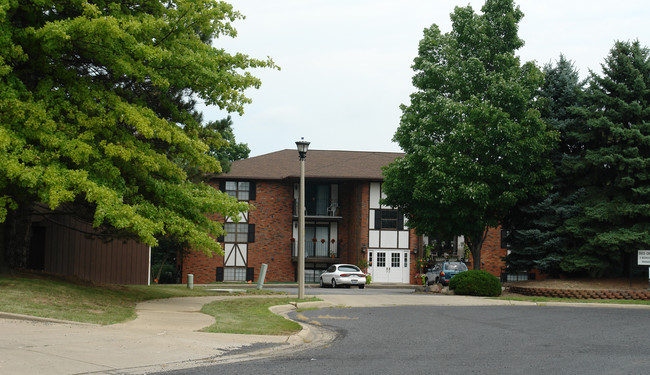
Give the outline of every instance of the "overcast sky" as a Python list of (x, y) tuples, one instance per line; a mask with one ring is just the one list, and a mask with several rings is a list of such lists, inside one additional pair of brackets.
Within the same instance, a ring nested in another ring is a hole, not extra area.
[[(424, 28), (437, 24), (443, 33), (451, 30), (449, 15), (456, 6), (471, 5), (477, 13), (485, 1), (432, 0), (226, 0), (247, 17), (234, 23), (239, 34), (235, 39), (223, 38), (216, 40), (215, 45), (232, 53), (241, 52), (257, 58), (271, 57), (282, 70), (252, 70), (262, 81), (261, 89), (246, 91), (253, 102), (245, 107), (243, 116), (232, 114), (236, 140), (250, 145), (251, 157), (295, 146), (295, 141), (302, 137), (311, 142), (310, 149), (329, 150), (402, 151), (392, 140), (401, 115), (400, 104), (409, 104), (409, 95), (413, 92), (411, 67)], [(536, 61), (540, 66), (556, 60), (561, 53), (574, 62), (584, 79), (590, 69), (600, 74), (601, 64), (616, 40), (638, 40), (644, 45), (650, 45), (650, 0), (519, 0), (518, 4), (525, 15), (519, 26), (519, 35), (525, 42), (525, 46), (517, 52), (523, 61)], [(205, 120), (217, 120), (229, 115), (213, 107), (203, 108)]]

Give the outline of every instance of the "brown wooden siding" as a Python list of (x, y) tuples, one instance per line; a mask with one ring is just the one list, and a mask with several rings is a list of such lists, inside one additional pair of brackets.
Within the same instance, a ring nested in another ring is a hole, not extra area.
[(109, 242), (90, 237), (82, 232), (69, 229), (71, 227), (76, 228), (84, 232), (93, 233), (91, 225), (80, 222), (70, 217), (61, 217), (56, 219), (59, 225), (44, 221), (45, 230), (44, 271), (73, 277), (94, 282), (114, 284), (149, 284), (149, 261), (150, 251), (149, 246), (133, 240), (124, 240), (116, 239)]

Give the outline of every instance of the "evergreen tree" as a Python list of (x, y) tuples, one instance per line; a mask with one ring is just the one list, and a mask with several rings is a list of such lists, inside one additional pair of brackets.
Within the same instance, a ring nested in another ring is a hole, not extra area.
[(616, 42), (603, 66), (603, 77), (591, 73), (583, 112), (587, 122), (574, 136), (584, 146), (579, 158), (567, 164), (569, 173), (575, 174), (578, 186), (585, 188), (585, 196), (580, 199), (581, 214), (568, 220), (566, 227), (569, 233), (581, 242), (579, 246), (565, 257), (561, 264), (563, 271), (574, 272), (586, 271), (593, 275), (598, 275), (610, 270), (623, 270), (629, 256), (639, 249), (647, 249), (650, 245), (650, 66), (648, 49), (636, 42)]
[(549, 65), (544, 67), (545, 81), (540, 95), (545, 104), (541, 111), (543, 120), (560, 135), (560, 140), (556, 148), (552, 149), (545, 157), (552, 161), (556, 176), (552, 180), (553, 186), (548, 195), (531, 197), (515, 207), (503, 225), (509, 234), (507, 240), (510, 252), (506, 259), (507, 268), (514, 271), (525, 271), (536, 269), (549, 274), (557, 274), (561, 272), (560, 263), (572, 245), (572, 239), (563, 231), (564, 222), (579, 211), (576, 201), (583, 190), (575, 188), (573, 177), (563, 166), (566, 161), (576, 157), (581, 149), (580, 145), (571, 135), (582, 123), (578, 113), (583, 94), (583, 86), (580, 82), (578, 73), (572, 63), (561, 55), (555, 66)]

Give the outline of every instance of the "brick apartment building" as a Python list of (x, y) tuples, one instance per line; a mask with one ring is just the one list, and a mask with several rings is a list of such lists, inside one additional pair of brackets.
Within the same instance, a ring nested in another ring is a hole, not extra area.
[[(415, 259), (422, 254), (422, 247), (430, 240), (418, 236), (405, 225), (405, 217), (396, 210), (380, 204), (383, 177), (381, 168), (403, 155), (399, 153), (310, 150), (307, 154), (305, 168), (305, 282), (318, 282), (320, 273), (335, 263), (359, 264), (366, 261), (374, 282), (415, 283), (416, 265)], [(183, 257), (182, 278), (184, 283), (188, 274), (194, 274), (194, 283), (206, 283), (218, 281), (257, 281), (262, 263), (268, 265), (265, 281), (292, 282), (297, 281), (297, 263), (298, 215), (296, 211), (299, 193), (299, 159), (297, 150), (283, 150), (234, 162), (230, 172), (212, 180), (214, 186), (254, 207), (236, 223), (229, 219), (225, 220), (226, 237), (221, 239), (225, 255), (209, 257), (197, 252), (189, 252)], [(482, 267), (497, 276), (501, 275), (506, 250), (500, 247), (500, 231), (492, 230), (485, 244)], [(458, 241), (454, 241), (456, 252)]]

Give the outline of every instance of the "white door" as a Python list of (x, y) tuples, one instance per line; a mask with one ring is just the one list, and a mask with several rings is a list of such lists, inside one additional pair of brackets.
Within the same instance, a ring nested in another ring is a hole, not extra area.
[(369, 253), (369, 270), (372, 276), (372, 282), (397, 283), (409, 283), (409, 256), (408, 250), (371, 250)]

